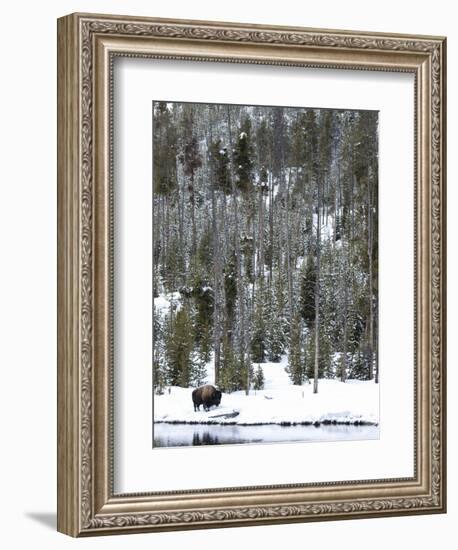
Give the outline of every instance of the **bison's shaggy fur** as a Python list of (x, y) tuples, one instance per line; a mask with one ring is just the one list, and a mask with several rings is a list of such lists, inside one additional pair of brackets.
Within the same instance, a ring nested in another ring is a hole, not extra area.
[(195, 389), (192, 393), (192, 398), (194, 406), (194, 411), (200, 410), (200, 405), (203, 405), (204, 410), (208, 411), (212, 405), (219, 406), (222, 394), (220, 390), (211, 385), (205, 385)]

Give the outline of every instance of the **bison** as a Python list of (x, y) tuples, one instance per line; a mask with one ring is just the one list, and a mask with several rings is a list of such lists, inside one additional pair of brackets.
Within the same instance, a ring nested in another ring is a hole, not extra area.
[(205, 385), (200, 387), (193, 390), (192, 394), (192, 398), (194, 406), (194, 411), (200, 411), (200, 405), (202, 404), (205, 411), (208, 411), (212, 405), (219, 406), (221, 400), (222, 392), (211, 385)]

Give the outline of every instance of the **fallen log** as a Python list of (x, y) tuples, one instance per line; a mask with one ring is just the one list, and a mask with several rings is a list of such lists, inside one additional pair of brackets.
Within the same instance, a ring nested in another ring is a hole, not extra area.
[(225, 418), (223, 419), (233, 418), (239, 415), (240, 414), (239, 411), (234, 411), (231, 413), (225, 413), (217, 415), (210, 416), (207, 418)]

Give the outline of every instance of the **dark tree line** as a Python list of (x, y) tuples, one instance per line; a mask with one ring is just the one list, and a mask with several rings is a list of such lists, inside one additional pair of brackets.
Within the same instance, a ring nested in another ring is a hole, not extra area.
[(215, 381), (224, 391), (259, 389), (264, 381), (257, 365), (266, 361), (279, 362), (283, 354), (288, 356), (287, 370), (294, 385), (313, 380), (317, 392), (319, 378), (378, 380), (377, 344), (378, 200), (378, 117), (377, 112), (154, 102), (153, 141), (153, 200), (154, 378), (155, 390), (161, 392), (164, 385), (193, 386), (203, 382), (206, 362), (214, 361)]

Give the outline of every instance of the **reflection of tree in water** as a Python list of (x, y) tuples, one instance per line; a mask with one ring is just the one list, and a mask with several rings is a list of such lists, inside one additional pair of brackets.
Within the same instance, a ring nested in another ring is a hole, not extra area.
[(193, 441), (192, 445), (196, 446), (199, 445), (215, 445), (219, 444), (219, 440), (218, 437), (208, 432), (204, 432), (203, 434), (196, 432), (193, 435)]

